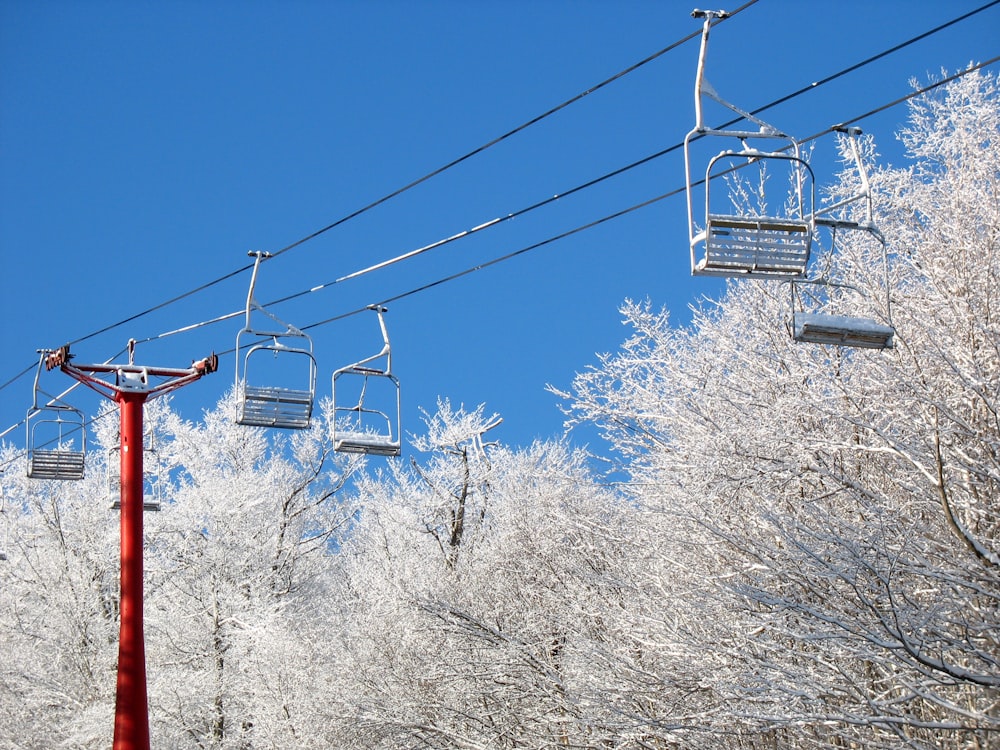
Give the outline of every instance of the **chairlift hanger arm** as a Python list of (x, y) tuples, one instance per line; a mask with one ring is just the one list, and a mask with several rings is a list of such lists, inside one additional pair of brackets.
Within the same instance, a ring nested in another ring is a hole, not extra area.
[[(52, 369), (54, 365), (50, 365), (53, 356), (56, 352), (46, 349), (40, 349), (38, 352), (40, 356), (39, 362), (34, 379), (32, 405), (30, 412), (35, 412), (40, 411), (43, 407), (39, 406), (38, 399), (39, 394), (45, 395), (49, 400), (46, 408), (62, 409), (60, 408), (73, 409), (68, 405), (63, 403), (61, 398), (66, 392), (57, 397), (47, 393), (40, 388), (40, 378), (43, 366), (47, 371)], [(66, 355), (67, 361), (69, 357), (68, 350), (68, 345), (62, 348), (66, 349)]]
[[(839, 125), (832, 127), (831, 131), (843, 134), (848, 140), (852, 157), (861, 183), (861, 189), (854, 194), (814, 212), (815, 224), (835, 228), (845, 228), (865, 230), (873, 234), (884, 243), (882, 236), (875, 225), (873, 215), (873, 197), (868, 172), (862, 159), (857, 138), (862, 132), (861, 127)], [(828, 215), (833, 212), (862, 200), (864, 201), (865, 218), (863, 222), (851, 221), (833, 218)]]
[[(749, 112), (738, 107), (723, 98), (706, 79), (704, 73), (710, 29), (715, 22), (727, 18), (730, 14), (723, 10), (712, 11), (695, 9), (691, 17), (704, 19), (695, 84), (695, 101), (696, 123), (693, 133), (704, 133), (732, 135), (736, 137), (757, 137), (790, 138), (778, 129)], [(760, 132), (712, 130), (706, 127), (704, 123), (702, 104), (702, 96), (707, 97), (737, 114), (742, 118), (754, 123), (760, 128)]]
[[(256, 301), (255, 292), (259, 267), (262, 261), (271, 258), (271, 254), (264, 251), (249, 251), (248, 255), (255, 258), (252, 274), (247, 296), (245, 312), (245, 326), (240, 333), (257, 335), (263, 338), (285, 336), (296, 336), (309, 339), (308, 335), (296, 327), (279, 318)], [(271, 331), (254, 329), (251, 323), (251, 318), (253, 310), (259, 312), (266, 316), (279, 325), (284, 326), (284, 330)]]
[[(385, 307), (380, 305), (369, 305), (367, 309), (375, 311), (378, 316), (379, 325), (383, 340), (383, 347), (378, 353), (362, 359), (337, 371), (342, 372), (352, 371), (361, 374), (375, 374), (392, 376), (391, 360), (391, 346), (383, 314), (389, 310)], [(383, 357), (387, 358), (384, 370), (365, 366)]]

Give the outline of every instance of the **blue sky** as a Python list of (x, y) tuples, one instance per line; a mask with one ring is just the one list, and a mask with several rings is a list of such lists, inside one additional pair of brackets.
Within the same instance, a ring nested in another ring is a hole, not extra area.
[[(278, 251), (460, 157), (699, 29), (690, 0), (485, 2), (125, 1), (0, 0), (0, 317), (3, 327), (0, 384), (35, 362), (37, 349), (78, 339), (247, 265), (248, 250)], [(653, 300), (683, 324), (692, 301), (721, 290), (721, 282), (690, 278), (684, 196), (680, 195), (392, 304), (387, 319), (404, 400), (404, 432), (419, 431), (418, 407), (433, 410), (437, 397), (498, 412), (506, 419), (496, 438), (518, 445), (561, 434), (563, 418), (545, 384), (561, 386), (627, 337), (617, 309), (625, 298)], [(258, 288), (261, 301), (296, 293), (525, 208), (681, 142), (692, 125), (697, 40), (692, 40), (499, 144), (262, 265)], [(743, 108), (756, 109), (985, 4), (987, 0), (835, 2), (762, 0), (713, 30), (706, 74), (722, 95)], [(622, 175), (383, 271), (305, 295), (273, 312), (304, 327), (397, 295), (575, 228), (683, 186), (683, 156), (679, 150)], [(1000, 5), (767, 112), (764, 117), (795, 137), (805, 137), (906, 95), (911, 77), (922, 81), (998, 54)], [(73, 346), (80, 362), (99, 362), (122, 350), (130, 337), (141, 340), (243, 308), (250, 277), (246, 272), (151, 314)], [(331, 371), (379, 349), (375, 316), (364, 314), (314, 328), (321, 394), (329, 393)], [(241, 320), (235, 319), (139, 345), (136, 363), (170, 367), (232, 348)], [(223, 355), (220, 372), (178, 393), (174, 405), (194, 420), (233, 384), (234, 357)], [(877, 137), (885, 164), (903, 161), (894, 134), (907, 115), (903, 105), (856, 124)], [(31, 401), (32, 372), (0, 390), (0, 432), (22, 419)], [(833, 141), (817, 144), (817, 182), (833, 181), (821, 160)], [(42, 377), (50, 393), (70, 386), (70, 378), (56, 372)], [(70, 400), (92, 414), (97, 398), (80, 390)]]

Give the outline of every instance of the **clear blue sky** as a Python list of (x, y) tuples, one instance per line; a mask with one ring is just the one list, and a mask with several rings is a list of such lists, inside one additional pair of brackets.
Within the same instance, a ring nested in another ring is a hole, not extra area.
[[(248, 264), (247, 250), (280, 250), (531, 119), (700, 28), (690, 16), (693, 0), (445, 2), (182, 1), (161, 3), (96, 0), (0, 0), (0, 297), (3, 340), (0, 383), (36, 361), (35, 350), (82, 337)], [(497, 437), (513, 445), (561, 433), (562, 416), (544, 384), (567, 387), (574, 375), (625, 340), (617, 308), (626, 296), (667, 306), (680, 324), (697, 296), (719, 294), (720, 282), (690, 279), (683, 194), (392, 305), (387, 317), (404, 396), (404, 431), (418, 431), (417, 407), (432, 409), (438, 396), (500, 412), (506, 420)], [(698, 40), (692, 40), (506, 141), (262, 266), (259, 288), (262, 301), (298, 292), (524, 208), (678, 143), (693, 124), (692, 94)], [(707, 75), (722, 95), (748, 110), (764, 105), (984, 4), (986, 0), (760, 1), (713, 31)], [(382, 272), (307, 295), (274, 311), (301, 327), (407, 291), (683, 186), (683, 157), (679, 150), (626, 174)], [(953, 71), (1000, 53), (1000, 4), (962, 23), (765, 113), (764, 117), (795, 136), (807, 136), (908, 94), (910, 79)], [(126, 344), (242, 308), (250, 275), (246, 274), (73, 347), (80, 361), (101, 362)], [(322, 393), (329, 393), (331, 370), (379, 348), (374, 316), (357, 316), (314, 329)], [(137, 363), (172, 367), (233, 346), (239, 319), (139, 346)], [(185, 389), (174, 403), (194, 420), (232, 384), (234, 359), (227, 355), (219, 373)], [(903, 105), (858, 124), (878, 138), (886, 162), (902, 160), (893, 134), (907, 113)], [(0, 431), (22, 419), (31, 399), (32, 372), (0, 391)], [(72, 382), (56, 372), (44, 384), (55, 393)], [(93, 413), (97, 397), (77, 392), (76, 405)]]

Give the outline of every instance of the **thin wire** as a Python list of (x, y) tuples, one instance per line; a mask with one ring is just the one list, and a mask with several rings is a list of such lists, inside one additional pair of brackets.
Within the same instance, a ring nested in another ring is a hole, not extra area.
[[(841, 125), (843, 125), (865, 119), (925, 93), (1000, 61), (1000, 54), (990, 59), (972, 66), (960, 72), (942, 79), (879, 107), (845, 121)], [(830, 128), (819, 135), (825, 134), (834, 131), (839, 125)], [(818, 135), (802, 140), (803, 143), (818, 137)]]
[[(375, 201), (279, 250), (272, 253), (270, 257), (276, 257), (390, 200), (499, 143), (551, 116), (654, 60), (692, 39), (699, 37), (703, 32), (699, 29), (605, 80), (558, 105), (484, 144)], [(726, 20), (755, 4), (759, 0), (750, 0), (729, 14), (726, 19), (719, 19), (716, 24)]]
[[(549, 204), (668, 154), (682, 147), (684, 143), (679, 143), (566, 191), (507, 215), (348, 275), (268, 303), (276, 305), (408, 259)], [(501, 136), (417, 180), (270, 255), (275, 257), (387, 201), (521, 131), (635, 70), (698, 35), (700, 31), (691, 34)], [(753, 110), (751, 114), (756, 115), (854, 71), (977, 14), (997, 4), (1000, 0), (992, 0), (984, 5), (816, 82)], [(224, 281), (252, 268), (251, 263), (228, 274), (69, 343), (75, 344), (89, 339), (144, 316)], [(234, 312), (142, 340), (147, 342), (236, 317), (243, 311)], [(934, 85), (848, 121), (853, 122), (893, 106), (935, 86)], [(32, 370), (33, 366), (29, 366), (0, 386), (1, 391)], [(731, 13), (728, 17), (734, 16), (757, 2), (752, 0)], [(718, 127), (725, 128), (744, 119), (740, 116)], [(799, 142), (806, 142), (829, 132), (828, 130)], [(977, 69), (994, 62), (996, 58), (973, 68)], [(935, 85), (952, 80), (959, 76), (953, 76)]]
[[(493, 266), (592, 228), (621, 217), (684, 191), (684, 187), (655, 197), (533, 244), (415, 288), (373, 303), (374, 306), (383, 306), (428, 290), (486, 268)], [(304, 326), (300, 330), (309, 330), (368, 311), (372, 305), (366, 306)]]
[(27, 367), (12, 377), (7, 381), (0, 386), (0, 391), (14, 383), (14, 382), (30, 372), (34, 369), (35, 365), (34, 364)]
[[(771, 107), (784, 103), (800, 95), (839, 78), (898, 51), (975, 15), (995, 5), (1000, 4), (1000, 0), (993, 0), (984, 5), (884, 51), (807, 86), (770, 103), (759, 109), (751, 111), (751, 114), (756, 115)], [(728, 127), (745, 118), (740, 117), (720, 127)]]
[[(700, 35), (699, 30), (694, 32), (504, 134), (416, 180), (281, 249), (270, 254), (272, 258), (282, 254), (380, 205), (503, 141), (608, 85)], [(348, 276), (277, 300), (268, 304), (278, 304), (407, 259), (462, 238), (493, 225), (516, 217), (628, 171), (680, 148), (683, 144), (675, 145), (563, 193), (559, 194), (502, 218), (487, 223)], [(873, 56), (756, 109), (751, 114), (758, 114), (856, 70), (975, 15), (997, 4), (1000, 0), (992, 0), (984, 5)], [(71, 345), (82, 342), (149, 314), (218, 284), (252, 268), (254, 264), (249, 264), (187, 292), (70, 342)], [(194, 329), (201, 326), (230, 319), (240, 314), (236, 312), (149, 338), (145, 342)], [(751, 0), (717, 21), (713, 25), (723, 22), (755, 4), (758, 0)], [(1, 391), (32, 370), (30, 365), (0, 386)], [(721, 125), (720, 129), (728, 127), (745, 118), (739, 117)]]
[[(549, 238), (407, 291), (389, 297), (373, 304), (384, 306), (428, 290), (506, 261), (621, 217), (685, 191), (686, 186), (660, 195)], [(852, 123), (865, 119), (995, 63), (1000, 61), (999, 55), (965, 70), (921, 88), (865, 113), (845, 120), (843, 124)], [(367, 305), (305, 326), (299, 330), (311, 330), (368, 311), (371, 306)], [(837, 125), (803, 139), (798, 143), (805, 143), (836, 131)], [(240, 314), (236, 313), (179, 330), (186, 330)], [(19, 452), (0, 468), (4, 469), (25, 452)], [(3, 432), (1, 437), (25, 423), (25, 419)], [(220, 357), (236, 352), (234, 347), (219, 353)], [(84, 423), (87, 426), (105, 415), (100, 415)], [(704, 179), (691, 184), (695, 186), (703, 184)], [(108, 363), (122, 353), (118, 352)], [(734, 171), (740, 167), (734, 167), (727, 171)], [(60, 397), (74, 388), (75, 384)]]
[[(494, 139), (411, 182), (290, 244), (270, 254), (270, 259), (279, 256), (379, 206), (521, 132), (618, 80), (701, 34), (699, 29), (623, 70)], [(252, 268), (254, 264), (248, 264), (220, 277), (133, 315), (69, 342), (70, 346), (82, 342), (138, 319), (223, 282)], [(1, 391), (32, 370), (31, 365), (0, 386)], [(732, 17), (753, 5), (759, 0), (750, 0), (728, 15)], [(717, 24), (727, 19), (720, 19)]]

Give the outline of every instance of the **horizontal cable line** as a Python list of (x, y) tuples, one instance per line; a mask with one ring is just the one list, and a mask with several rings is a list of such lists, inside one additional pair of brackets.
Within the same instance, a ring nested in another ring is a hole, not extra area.
[[(270, 258), (274, 258), (319, 236), (375, 208), (458, 165), (536, 124), (631, 73), (701, 34), (699, 29), (608, 78), (490, 141), (413, 181), (288, 245), (270, 254)], [(254, 264), (248, 264), (222, 276), (133, 315), (69, 342), (71, 345), (85, 341), (147, 315), (221, 283), (252, 268)], [(0, 391), (32, 370), (30, 366), (0, 386)], [(734, 16), (759, 1), (750, 0), (728, 16)], [(727, 19), (719, 19), (719, 23)]]
[[(383, 306), (428, 290), (478, 271), (501, 263), (618, 218), (682, 192), (684, 187), (655, 197), (614, 213), (517, 250), (495, 258), (405, 292), (384, 299), (372, 304), (376, 306)], [(370, 305), (302, 327), (302, 330), (309, 330), (370, 310)]]
[[(479, 225), (338, 278), (266, 303), (264, 307), (275, 306), (326, 289), (343, 282), (390, 266), (518, 217), (605, 181), (682, 148), (684, 144), (680, 142), (575, 187), (542, 200), (502, 217), (495, 218)], [(837, 127), (862, 120), (891, 108), (969, 73), (996, 62), (999, 58), (995, 57), (966, 70), (917, 90), (861, 115), (850, 118), (839, 125), (830, 127), (796, 142), (806, 143), (836, 131)], [(193, 330), (198, 328), (238, 317), (244, 314), (245, 310), (239, 310), (141, 340), (137, 343), (144, 343)], [(789, 97), (784, 97), (754, 110), (751, 114), (759, 114), (776, 105), (787, 101)], [(720, 130), (744, 118), (738, 118), (715, 128)], [(798, 93), (812, 91), (810, 87), (802, 89)], [(692, 185), (700, 185), (704, 181), (698, 181)], [(1000, 0), (995, 0), (991, 5), (1000, 3)], [(694, 140), (703, 137), (699, 135)]]
[[(623, 77), (701, 34), (699, 29), (684, 37), (525, 123), (378, 200), (271, 254), (273, 258), (350, 220), (478, 154)], [(751, 114), (758, 114), (856, 70), (953, 25), (997, 4), (1000, 0), (993, 1), (884, 51), (756, 109)], [(225, 275), (141, 312), (74, 340), (70, 344), (79, 343), (135, 320), (222, 282), (252, 268), (254, 264), (248, 264)], [(622, 173), (680, 148), (684, 144), (677, 144), (653, 155), (515, 213), (494, 221), (494, 223), (515, 217)], [(416, 255), (460, 238), (485, 227), (481, 226), (417, 250), (411, 254)], [(751, 0), (722, 18), (718, 19), (713, 26), (723, 22), (755, 4), (758, 0)], [(0, 392), (33, 369), (29, 366), (0, 386)], [(322, 285), (268, 304), (279, 304), (319, 289)], [(226, 321), (240, 313), (232, 313), (204, 323)], [(739, 117), (718, 126), (722, 130), (744, 119)], [(200, 323), (167, 334), (178, 333), (197, 328)], [(403, 259), (387, 260), (386, 265)], [(343, 278), (327, 284), (339, 283)], [(365, 268), (359, 275), (369, 271)]]
[[(506, 217), (495, 219), (400, 256), (379, 263), (328, 283), (289, 296), (267, 304), (272, 305), (293, 299), (342, 281), (362, 275), (493, 226), (507, 219), (518, 216), (572, 194), (678, 149), (684, 144), (676, 144), (654, 154), (562, 193), (527, 207)], [(686, 188), (679, 188), (623, 210), (513, 252), (389, 298), (375, 304), (384, 305), (419, 293), (521, 255), (596, 226), (682, 192)], [(836, 131), (837, 127), (868, 118), (976, 71), (1000, 62), (1000, 56), (996, 56), (962, 71), (915, 90), (910, 93), (798, 141), (803, 144)], [(216, 318), (142, 340), (147, 342), (169, 335), (187, 331), (242, 315), (245, 311), (241, 310)], [(306, 326), (302, 330), (316, 328), (367, 311), (368, 305)], [(788, 100), (787, 96), (756, 109), (751, 114), (757, 114)], [(1, 391), (33, 368), (29, 367), (0, 386)], [(26, 417), (0, 434), (0, 439), (27, 422)], [(1000, 0), (994, 1), (962, 17), (966, 18), (984, 9), (1000, 3)], [(834, 76), (799, 91), (796, 95), (812, 90), (815, 86), (838, 77)], [(109, 327), (70, 343), (79, 342), (106, 331)], [(228, 275), (227, 279), (253, 266), (248, 266)], [(201, 290), (208, 285), (174, 299), (180, 299)], [(226, 355), (236, 351), (231, 348), (219, 354)], [(150, 310), (154, 310), (171, 303), (165, 302)], [(66, 395), (77, 386), (74, 385), (61, 395)], [(139, 314), (122, 322), (127, 322), (143, 315)], [(109, 363), (125, 350), (108, 359)], [(869, 63), (880, 56), (864, 61)], [(927, 37), (926, 33), (914, 39)], [(693, 184), (703, 184), (703, 180)]]
[[(372, 304), (383, 306), (437, 287), (449, 282), (493, 266), (634, 212), (685, 191), (686, 186), (668, 192), (522, 248), (412, 289), (386, 298)], [(842, 124), (853, 123), (870, 117), (967, 75), (1000, 61), (999, 55), (923, 87), (863, 114), (845, 120)], [(301, 327), (303, 331), (320, 327), (369, 311), (371, 304)], [(805, 143), (837, 131), (838, 124), (796, 142)], [(0, 433), (1, 438), (26, 422), (27, 418)], [(208, 322), (214, 322), (237, 316), (245, 311), (238, 311)], [(0, 471), (26, 452), (22, 450), (3, 466)], [(236, 352), (235, 347), (218, 353), (220, 357)], [(209, 323), (205, 322), (177, 330), (189, 330)], [(79, 384), (75, 384), (57, 398), (61, 399)], [(122, 354), (123, 350), (106, 361), (109, 363)], [(483, 227), (495, 225), (495, 220), (479, 226)], [(704, 180), (698, 180), (693, 186), (704, 184)], [(89, 425), (99, 417), (95, 417), (84, 424)], [(740, 167), (733, 167), (730, 172)]]
[[(1000, 3), (1000, 0), (992, 0), (984, 5), (914, 37), (891, 48), (866, 59), (825, 78), (824, 78), (770, 103), (759, 109), (751, 111), (751, 114), (756, 115), (771, 107), (784, 103), (800, 95), (839, 78), (898, 51), (971, 17)], [(736, 123), (745, 118), (738, 118), (722, 126), (724, 128)]]

